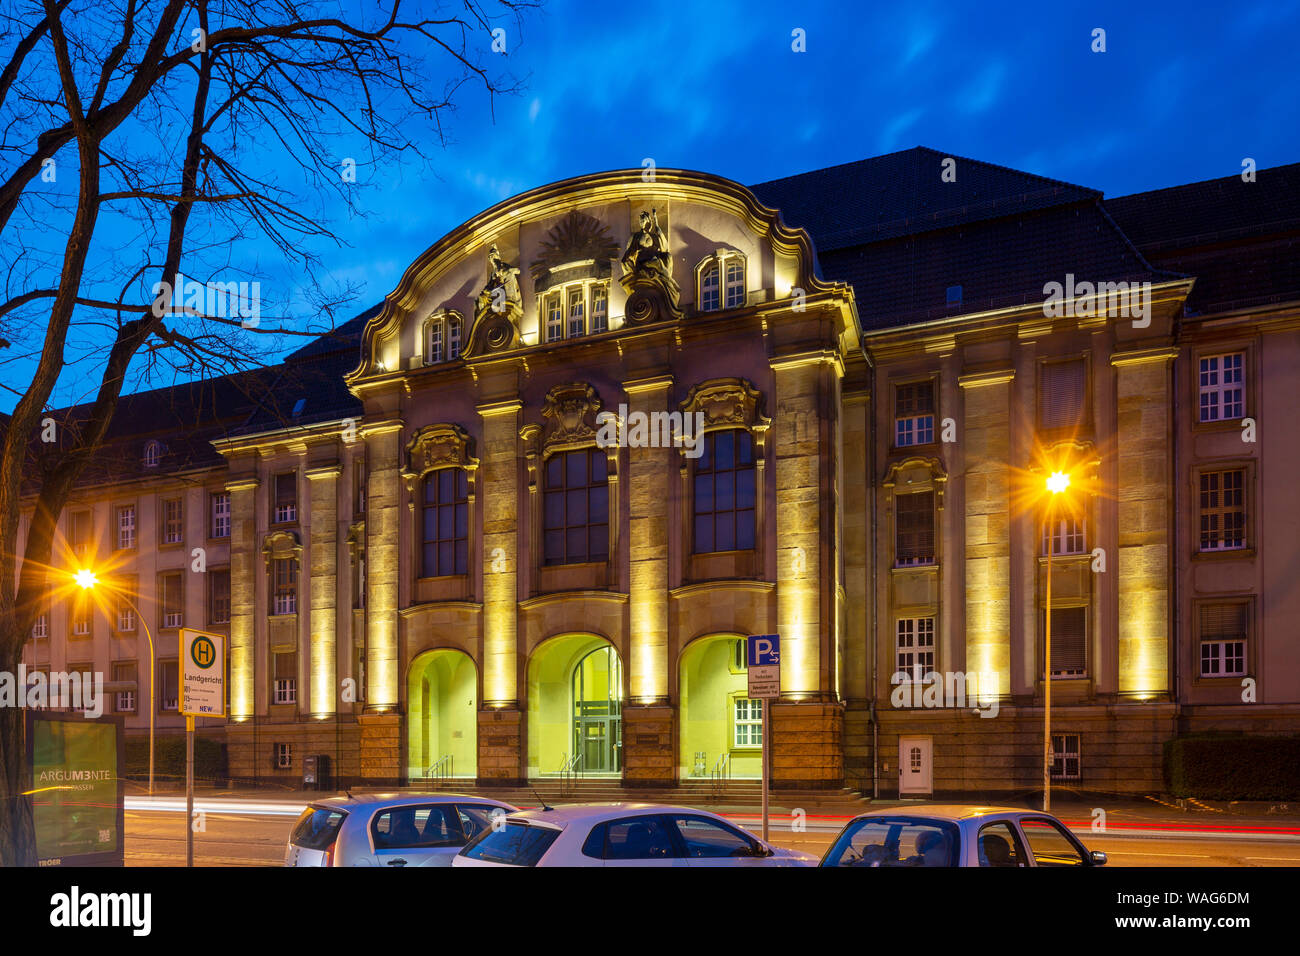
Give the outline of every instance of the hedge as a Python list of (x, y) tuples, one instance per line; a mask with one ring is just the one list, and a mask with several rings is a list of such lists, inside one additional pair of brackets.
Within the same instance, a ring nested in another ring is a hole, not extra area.
[(1274, 736), (1257, 736), (1222, 734), (1207, 734), (1181, 737), (1166, 741), (1164, 748), (1164, 774), (1167, 787), (1174, 796), (1221, 800), (1300, 800), (1300, 735)]
[[(184, 736), (156, 736), (154, 754), (155, 778), (159, 780), (168, 779), (184, 780), (186, 767), (186, 749)], [(224, 743), (208, 738), (196, 737), (194, 743), (195, 767), (195, 779), (212, 780), (225, 780), (228, 775), (227, 749)], [(126, 773), (132, 777), (147, 777), (149, 768), (149, 742), (147, 737), (130, 737), (125, 741)]]

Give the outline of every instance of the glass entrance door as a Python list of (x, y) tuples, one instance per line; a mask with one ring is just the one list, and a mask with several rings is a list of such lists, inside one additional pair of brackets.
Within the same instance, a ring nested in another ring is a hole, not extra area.
[(621, 672), (619, 660), (612, 647), (607, 646), (588, 653), (576, 666), (573, 677), (574, 720), (573, 753), (579, 755), (579, 769), (586, 773), (617, 773), (621, 771)]

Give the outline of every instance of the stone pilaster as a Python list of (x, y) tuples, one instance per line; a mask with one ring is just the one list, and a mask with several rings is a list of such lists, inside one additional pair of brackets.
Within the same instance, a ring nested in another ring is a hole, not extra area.
[[(667, 490), (673, 482), (672, 466), (679, 453), (670, 448), (637, 447), (628, 449), (630, 658), (627, 662), (632, 703), (649, 705), (667, 702), (669, 670), (668, 635), (669, 538)], [(626, 382), (629, 415), (666, 411), (673, 378), (666, 375)], [(625, 751), (629, 750), (629, 738), (625, 735)], [(633, 738), (630, 747), (637, 746)]]
[(1011, 649), (1010, 642), (1010, 386), (1015, 374), (1010, 369), (964, 375), (958, 381), (964, 393), (963, 455), (966, 464), (962, 498), (965, 508), (965, 587), (966, 667), (971, 670), (998, 673), (998, 694), (1008, 694), (1010, 687)]
[[(367, 563), (366, 598), (366, 712), (381, 713), (396, 710), (400, 700), (400, 670), (397, 609), (400, 568), (399, 522), (400, 518), (400, 467), (399, 454), (401, 421), (390, 421), (364, 426), (361, 437), (366, 441), (368, 458), (366, 544)], [(363, 775), (365, 771), (367, 735), (363, 730)]]
[[(521, 403), (518, 399), (478, 406), (483, 423), (483, 439), (481, 496), (483, 520), (483, 702), (496, 707), (518, 707), (517, 670), (517, 609), (519, 482), (519, 439)], [(483, 750), (480, 744), (480, 768)]]
[(337, 653), (338, 525), (337, 517), (338, 479), (342, 471), (341, 466), (333, 464), (305, 470), (310, 483), (311, 520), (309, 552), (310, 556), (310, 714), (316, 717), (331, 716), (336, 711), (337, 689)]
[(1177, 355), (1175, 348), (1160, 348), (1114, 354), (1111, 361), (1116, 370), (1118, 489), (1118, 693), (1140, 696), (1165, 694), (1169, 691), (1168, 654), (1170, 529), (1169, 520), (1172, 485), (1170, 363)]
[(256, 538), (256, 490), (259, 483), (255, 477), (231, 480), (226, 486), (231, 498), (230, 576), (231, 609), (229, 666), (230, 696), (229, 705), (232, 720), (244, 720), (254, 715), (256, 705), (255, 664), (256, 576), (261, 557)]

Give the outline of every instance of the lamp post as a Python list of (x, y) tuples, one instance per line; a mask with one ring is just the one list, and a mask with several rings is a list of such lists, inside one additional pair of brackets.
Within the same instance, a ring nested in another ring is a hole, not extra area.
[(1045, 522), (1045, 536), (1047, 552), (1045, 587), (1044, 665), (1045, 669), (1044, 692), (1043, 811), (1050, 812), (1050, 785), (1053, 756), (1051, 733), (1051, 684), (1052, 680), (1050, 643), (1051, 635), (1051, 581), (1054, 540), (1052, 521), (1057, 496), (1064, 493), (1070, 484), (1069, 474), (1058, 471), (1053, 473), (1045, 480), (1049, 496), (1047, 500)]
[[(148, 792), (151, 797), (154, 792), (154, 768), (155, 714), (156, 710), (155, 691), (155, 679), (156, 669), (154, 643), (146, 619), (127, 593), (109, 587), (115, 595), (125, 599), (135, 614), (137, 619), (144, 628), (149, 646), (150, 676), (149, 733), (149, 769)], [(80, 569), (75, 574), (76, 583), (86, 590), (92, 590), (99, 582), (96, 574), (88, 569)]]

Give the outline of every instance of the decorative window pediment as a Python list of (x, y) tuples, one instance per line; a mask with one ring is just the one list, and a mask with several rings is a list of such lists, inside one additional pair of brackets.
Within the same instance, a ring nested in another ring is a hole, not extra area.
[(914, 492), (933, 491), (936, 510), (942, 510), (944, 506), (944, 493), (948, 476), (942, 461), (936, 457), (917, 457), (908, 458), (891, 464), (881, 484), (893, 494), (905, 494)]
[(279, 530), (267, 534), (264, 538), (262, 551), (267, 569), (271, 568), (273, 560), (286, 558), (292, 558), (300, 562), (303, 549), (297, 532), (292, 530)]
[(597, 431), (595, 419), (602, 406), (601, 400), (593, 387), (586, 383), (571, 383), (554, 387), (547, 394), (542, 411), (544, 422), (540, 433), (542, 449), (548, 451), (554, 448), (582, 445), (595, 439)]
[(757, 432), (765, 431), (772, 421), (760, 413), (762, 395), (750, 382), (741, 378), (722, 378), (708, 381), (695, 386), (681, 404), (682, 411), (687, 414), (702, 412), (704, 430), (741, 426)]
[(472, 471), (478, 464), (478, 460), (471, 455), (471, 439), (467, 432), (458, 425), (445, 423), (426, 426), (415, 433), (407, 445), (407, 465), (402, 474), (409, 489), (413, 491), (418, 481), (431, 470), (447, 467), (461, 467)]

